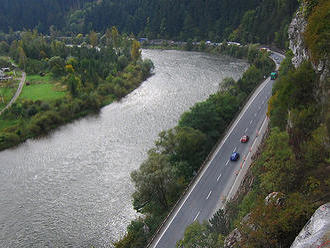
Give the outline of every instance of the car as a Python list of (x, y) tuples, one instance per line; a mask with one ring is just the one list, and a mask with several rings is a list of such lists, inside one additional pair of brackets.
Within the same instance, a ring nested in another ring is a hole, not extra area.
[(249, 140), (249, 136), (245, 135), (241, 137), (240, 142), (243, 143), (247, 143)]
[(233, 161), (237, 161), (238, 160), (240, 155), (238, 154), (240, 153), (234, 152), (233, 152), (230, 157), (230, 160)]

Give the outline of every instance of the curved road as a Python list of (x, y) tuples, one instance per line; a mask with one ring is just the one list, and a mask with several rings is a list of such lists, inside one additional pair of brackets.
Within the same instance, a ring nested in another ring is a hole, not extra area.
[[(231, 127), (222, 141), (216, 149), (209, 161), (198, 175), (195, 181), (177, 205), (162, 227), (159, 232), (148, 246), (154, 248), (174, 248), (178, 240), (182, 239), (186, 227), (194, 221), (202, 222), (211, 218), (218, 209), (224, 207), (225, 202), (235, 193), (251, 161), (251, 155), (260, 141), (259, 137), (260, 132), (264, 130), (268, 122), (266, 115), (267, 103), (272, 91), (273, 81), (267, 78), (257, 89), (251, 97)], [(278, 53), (272, 53), (271, 58), (275, 61), (277, 70), (284, 56)], [(240, 153), (240, 158), (237, 162), (232, 162), (228, 159), (233, 151)], [(250, 136), (249, 142), (245, 144), (240, 143), (240, 139), (242, 135), (246, 135)]]
[(26, 75), (25, 72), (22, 72), (22, 77), (17, 90), (15, 94), (11, 100), (10, 101), (5, 108), (0, 111), (0, 115), (7, 109), (16, 101), (20, 94), (24, 85), (26, 79)]

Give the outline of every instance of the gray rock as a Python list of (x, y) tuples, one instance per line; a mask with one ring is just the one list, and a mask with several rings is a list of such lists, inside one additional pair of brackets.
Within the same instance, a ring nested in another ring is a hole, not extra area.
[(271, 203), (275, 204), (277, 206), (281, 206), (284, 202), (285, 198), (285, 194), (280, 192), (273, 192), (269, 194), (265, 199), (265, 204), (268, 205)]
[(326, 203), (318, 208), (299, 234), (293, 243), (290, 248), (325, 248), (329, 247), (330, 243), (330, 203)]
[(304, 42), (303, 33), (305, 30), (307, 23), (307, 22), (303, 14), (303, 7), (299, 10), (298, 10), (296, 14), (292, 20), (289, 26), (288, 31), (289, 41), (290, 39), (289, 47), (292, 51), (294, 55), (292, 59), (292, 61), (293, 65), (297, 68), (304, 61), (309, 59), (309, 55), (305, 45)]
[(224, 248), (234, 248), (241, 240), (242, 236), (238, 229), (236, 227), (226, 238), (224, 242)]

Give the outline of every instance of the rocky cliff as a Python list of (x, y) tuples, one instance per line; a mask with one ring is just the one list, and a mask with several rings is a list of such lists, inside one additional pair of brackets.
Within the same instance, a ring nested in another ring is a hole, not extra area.
[[(310, 60), (310, 54), (306, 45), (304, 41), (304, 32), (308, 23), (305, 14), (304, 15), (306, 6), (302, 4), (290, 23), (288, 30), (289, 43), (289, 47), (295, 56), (292, 58), (292, 62), (295, 68), (299, 67), (303, 61)], [(330, 95), (329, 83), (330, 73), (329, 69), (330, 67), (330, 62), (327, 56), (323, 59), (312, 63), (315, 71), (320, 75), (320, 81), (319, 88), (317, 91), (317, 98), (320, 99), (320, 103), (324, 105), (328, 105), (328, 99)]]
[(290, 248), (302, 248), (329, 247), (330, 243), (330, 203), (326, 203), (318, 208), (313, 215), (309, 221), (298, 235), (293, 243)]
[(296, 14), (292, 20), (289, 26), (288, 31), (289, 43), (289, 47), (292, 51), (294, 55), (293, 59), (292, 60), (293, 65), (297, 68), (302, 62), (309, 59), (308, 51), (305, 45), (303, 37), (303, 34), (306, 28), (307, 22), (307, 21), (304, 16), (302, 8), (298, 10)]

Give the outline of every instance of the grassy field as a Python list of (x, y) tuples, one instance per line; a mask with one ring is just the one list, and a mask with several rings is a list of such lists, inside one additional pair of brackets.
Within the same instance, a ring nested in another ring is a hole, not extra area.
[(35, 74), (37, 75), (27, 75), (26, 81), (32, 83), (49, 83), (54, 81), (55, 80), (51, 77), (52, 76), (48, 74), (42, 77), (42, 76)]
[(4, 88), (0, 88), (0, 109), (4, 108), (9, 102), (13, 96), (16, 90), (17, 89), (11, 88), (7, 88), (8, 87)]
[(62, 91), (56, 88), (55, 84), (48, 83), (44, 83), (42, 84), (34, 84), (27, 86), (24, 87), (21, 94), (20, 99), (27, 99), (35, 101), (37, 100), (48, 101), (54, 100), (65, 97), (67, 93)]

